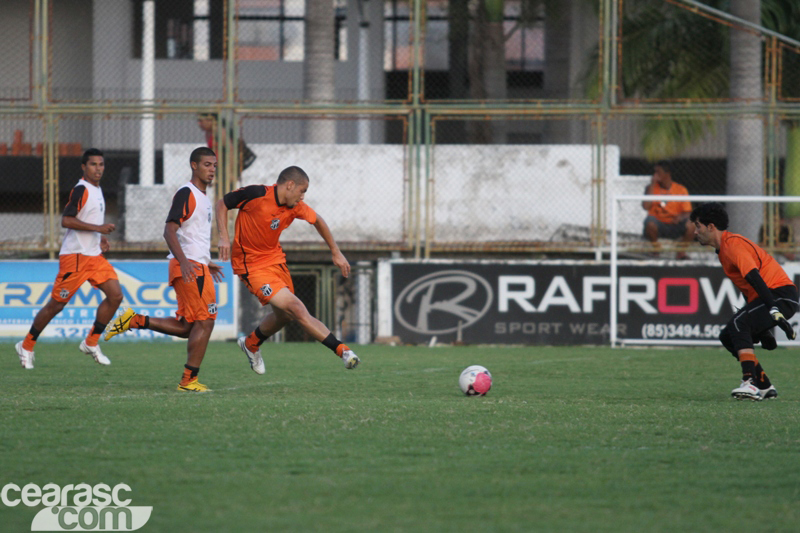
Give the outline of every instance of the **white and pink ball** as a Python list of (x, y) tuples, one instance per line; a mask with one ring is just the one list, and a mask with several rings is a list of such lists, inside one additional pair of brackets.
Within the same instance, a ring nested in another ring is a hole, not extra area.
[(482, 396), (490, 391), (492, 384), (492, 378), (491, 374), (485, 367), (478, 365), (472, 365), (463, 370), (459, 379), (459, 386), (463, 393), (468, 396)]

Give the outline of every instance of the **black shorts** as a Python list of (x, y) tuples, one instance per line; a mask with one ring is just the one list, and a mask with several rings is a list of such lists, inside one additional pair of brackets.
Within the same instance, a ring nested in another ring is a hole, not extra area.
[[(736, 351), (753, 348), (753, 339), (758, 337), (762, 333), (773, 328), (776, 324), (770, 313), (766, 303), (760, 298), (756, 298), (734, 314), (720, 336), (727, 336)], [(770, 290), (777, 305), (786, 319), (790, 318), (798, 311), (798, 289), (793, 285), (788, 285)]]

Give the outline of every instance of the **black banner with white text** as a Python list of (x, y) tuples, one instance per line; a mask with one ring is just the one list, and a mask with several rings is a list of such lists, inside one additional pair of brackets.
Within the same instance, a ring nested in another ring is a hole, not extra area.
[[(608, 264), (573, 262), (415, 262), (387, 261), (380, 267), (385, 274), (379, 278), (380, 315), (380, 333), (399, 336), (403, 343), (425, 343), (435, 336), (438, 342), (462, 341), (469, 344), (540, 344), (544, 345), (605, 344), (609, 343), (610, 291), (611, 281)], [(638, 264), (619, 264), (618, 271), (618, 340), (635, 339), (698, 341), (714, 340), (736, 309), (744, 305), (744, 298), (718, 265), (694, 264)], [(799, 275), (796, 268), (784, 267), (797, 284)], [(797, 327), (797, 316), (791, 321)]]

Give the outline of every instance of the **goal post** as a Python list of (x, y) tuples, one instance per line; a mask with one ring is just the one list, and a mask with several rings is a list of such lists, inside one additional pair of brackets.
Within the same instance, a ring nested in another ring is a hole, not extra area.
[[(612, 347), (627, 345), (719, 345), (718, 334), (735, 310), (746, 302), (740, 292), (725, 275), (713, 249), (692, 244), (690, 260), (674, 261), (663, 258), (645, 258), (635, 254), (632, 260), (619, 257), (631, 249), (641, 249), (649, 243), (641, 237), (645, 215), (640, 205), (642, 201), (675, 202), (676, 195), (618, 195), (613, 196), (610, 207), (610, 252), (609, 339)], [(796, 285), (800, 279), (800, 257), (795, 260), (793, 243), (779, 241), (779, 237), (790, 242), (791, 231), (787, 229), (787, 235), (778, 235), (781, 225), (780, 211), (783, 204), (800, 202), (800, 196), (747, 196), (687, 195), (677, 200), (691, 202), (694, 207), (707, 202), (725, 203), (732, 220), (729, 230), (743, 235), (760, 244), (762, 240), (772, 244), (764, 247), (769, 251), (778, 250), (783, 253), (777, 258)], [(654, 265), (649, 279), (626, 277), (622, 271), (632, 262), (640, 266), (643, 262)], [(781, 332), (775, 332), (780, 346), (800, 346), (800, 341), (788, 341)], [(657, 305), (645, 302), (642, 294), (635, 291), (637, 283), (648, 291), (649, 297), (656, 299)], [(736, 221), (747, 220), (748, 232), (736, 227)], [(799, 313), (789, 321), (799, 330)], [(679, 302), (670, 302), (676, 294)]]

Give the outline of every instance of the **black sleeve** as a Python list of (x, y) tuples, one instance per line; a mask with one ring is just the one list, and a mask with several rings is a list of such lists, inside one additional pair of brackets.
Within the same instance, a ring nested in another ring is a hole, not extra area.
[(229, 209), (238, 209), (245, 203), (250, 200), (257, 198), (262, 197), (266, 194), (267, 187), (260, 185), (252, 185), (237, 189), (226, 194), (223, 198), (225, 206)]
[(190, 200), (191, 192), (188, 187), (183, 187), (177, 191), (173, 198), (173, 202), (166, 220), (165, 223), (172, 221), (176, 223), (180, 226), (185, 219), (190, 215)]
[(85, 185), (78, 185), (71, 190), (68, 202), (63, 212), (62, 216), (76, 217), (82, 206), (82, 202), (85, 191)]
[(771, 292), (761, 276), (757, 268), (753, 268), (745, 277), (745, 279), (756, 291), (761, 299), (764, 301), (768, 308), (770, 308), (776, 305), (774, 298)]

